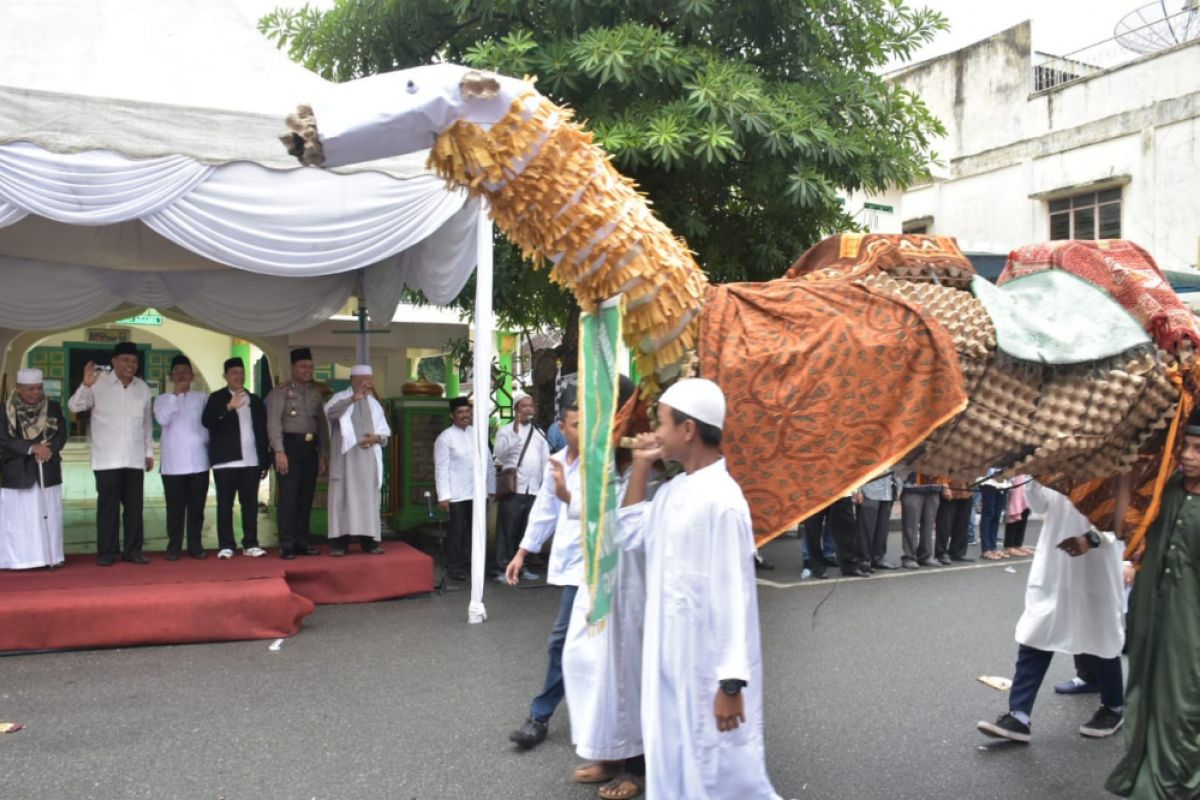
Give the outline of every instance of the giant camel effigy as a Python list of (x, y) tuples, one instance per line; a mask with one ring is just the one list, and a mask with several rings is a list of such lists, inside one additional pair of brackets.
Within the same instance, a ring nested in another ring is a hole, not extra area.
[(842, 234), (814, 246), (776, 281), (711, 286), (685, 244), (654, 216), (647, 201), (566, 109), (537, 93), (532, 83), (444, 64), (375, 76), (343, 85), (319, 107), (302, 106), (289, 119), (284, 144), (304, 164), (332, 167), (430, 148), (430, 165), (450, 183), (486, 198), (497, 226), (589, 312), (618, 294), (625, 297), (624, 339), (635, 356), (647, 399), (691, 368), (719, 382), (729, 399), (725, 446), (729, 467), (750, 502), (757, 538), (764, 543), (880, 472), (899, 465), (973, 481), (994, 466), (1009, 474), (1032, 474), (1063, 490), (1102, 528), (1123, 527), (1135, 550), (1153, 515), (1198, 384), (1192, 347), (1200, 341), (1200, 330), (1147, 253), (1127, 241), (1054, 243), (1015, 250), (998, 287), (981, 279), (949, 237)]

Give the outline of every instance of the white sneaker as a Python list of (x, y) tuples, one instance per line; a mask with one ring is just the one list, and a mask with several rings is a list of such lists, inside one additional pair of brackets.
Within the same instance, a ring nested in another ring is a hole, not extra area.
[(260, 547), (255, 546), (247, 549), (243, 549), (243, 555), (250, 557), (261, 557), (266, 555), (266, 551)]
[(220, 559), (232, 559), (234, 556), (234, 550), (227, 548), (219, 550), (217, 557)]

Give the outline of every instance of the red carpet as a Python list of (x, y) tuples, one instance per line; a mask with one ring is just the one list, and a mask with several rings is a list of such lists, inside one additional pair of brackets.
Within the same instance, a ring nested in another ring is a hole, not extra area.
[(430, 592), (433, 588), (433, 562), (428, 556), (403, 543), (387, 542), (385, 556), (368, 556), (357, 552), (340, 559), (324, 555), (283, 561), (274, 553), (259, 560), (238, 556), (231, 560), (185, 558), (168, 563), (161, 553), (147, 554), (152, 563), (146, 567), (123, 563), (106, 568), (97, 567), (94, 556), (69, 556), (66, 565), (55, 570), (0, 571), (0, 652), (110, 647), (289, 637), (299, 631), (302, 620), (319, 604), (368, 602)]

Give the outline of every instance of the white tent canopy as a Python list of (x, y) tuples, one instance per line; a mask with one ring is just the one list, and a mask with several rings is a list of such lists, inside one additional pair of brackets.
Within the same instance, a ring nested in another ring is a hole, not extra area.
[(222, 331), (245, 335), (274, 335), (302, 330), (328, 318), (359, 288), (366, 293), (374, 319), (390, 320), (404, 286), (423, 290), (432, 302), (447, 303), (458, 294), (474, 267), (478, 207), (424, 168), (424, 153), (372, 163), (344, 175), (298, 168), (275, 138), (296, 102), (319, 100), (332, 86), (280, 54), (225, 0), (197, 4), (174, 0), (0, 0), (0, 109), (0, 272), (6, 279), (0, 298), (0, 327), (27, 330), (62, 329), (126, 306), (154, 305)]
[[(487, 398), (490, 389), (491, 285), (491, 226), (477, 203), (425, 169), (425, 151), (363, 164), (335, 172), (301, 169), (278, 141), (286, 117), (300, 103), (319, 104), (336, 87), (286, 59), (226, 0), (0, 0), (0, 294), (0, 344), (11, 342), (16, 331), (65, 329), (127, 307), (149, 307), (232, 335), (280, 335), (310, 328), (331, 317), (355, 291), (365, 294), (373, 320), (389, 323), (404, 287), (419, 289), (434, 303), (447, 304), (461, 291), (478, 261), (475, 395)], [(474, 570), (469, 620), (483, 621), (482, 580), (484, 530), (481, 459), (473, 530)], [(487, 453), (486, 409), (479, 402), (476, 412), (479, 452)]]

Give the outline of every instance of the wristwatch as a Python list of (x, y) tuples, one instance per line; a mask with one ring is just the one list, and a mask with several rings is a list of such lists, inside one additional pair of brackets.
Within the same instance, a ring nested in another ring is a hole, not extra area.
[(722, 692), (729, 696), (737, 696), (746, 685), (746, 681), (739, 679), (720, 680), (720, 687)]
[(1084, 537), (1092, 548), (1098, 548), (1102, 542), (1101, 538), (1095, 529), (1090, 529), (1084, 533)]

